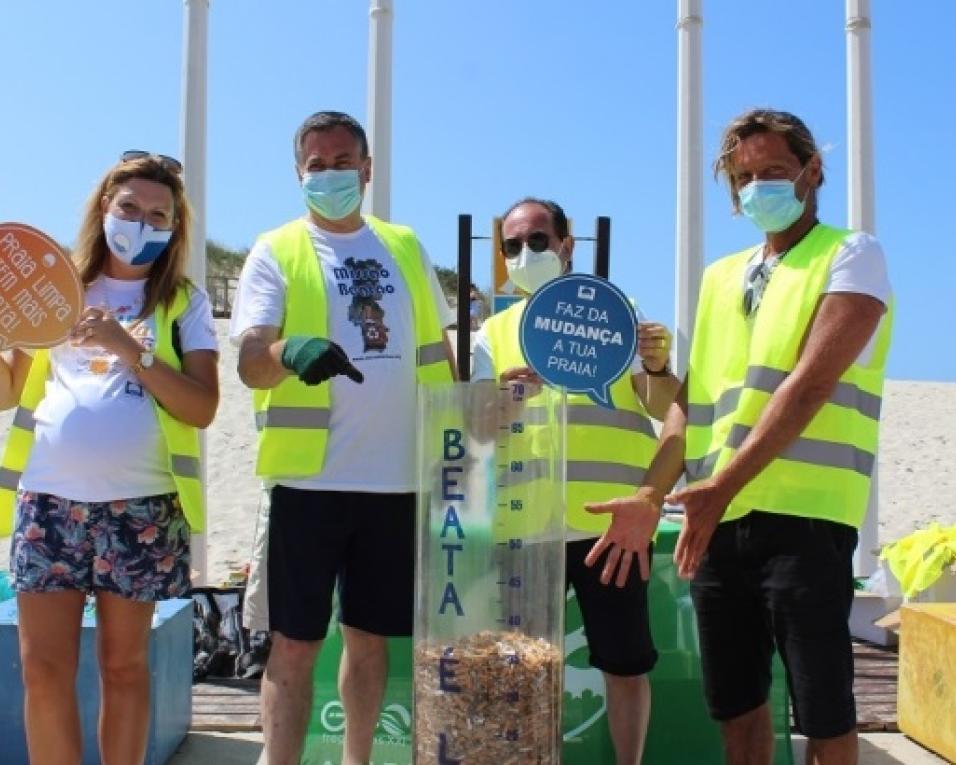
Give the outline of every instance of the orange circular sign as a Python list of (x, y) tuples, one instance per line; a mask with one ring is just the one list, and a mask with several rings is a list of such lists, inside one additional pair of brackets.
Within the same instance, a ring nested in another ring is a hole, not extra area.
[(21, 223), (0, 223), (0, 348), (20, 347), (33, 348), (51, 347), (66, 340), (82, 309), (84, 301), (82, 284), (73, 262), (52, 238), (38, 230)]

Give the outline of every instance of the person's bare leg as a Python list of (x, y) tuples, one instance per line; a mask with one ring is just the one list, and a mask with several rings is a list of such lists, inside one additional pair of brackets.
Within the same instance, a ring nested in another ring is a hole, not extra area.
[(291, 639), (274, 630), (272, 634), (272, 644), (264, 675), (262, 679), (260, 704), (265, 744), (266, 764), (271, 765), (299, 765), (312, 706), (313, 690), (313, 667), (323, 641), (307, 641)]
[(97, 620), (97, 651), (100, 673), (101, 702), (98, 724), (99, 744), (102, 765), (130, 765), (143, 762), (147, 748), (150, 716), (150, 678), (148, 662), (149, 635), (155, 604), (127, 599), (108, 592), (98, 592), (96, 598)]
[(388, 670), (387, 638), (341, 624), (344, 645), (339, 674), (339, 692), (344, 707), (346, 723), (342, 765), (363, 765), (369, 761), (371, 755), (372, 741), (384, 694)]
[(720, 724), (724, 743), (726, 762), (730, 765), (770, 765), (773, 757), (774, 739), (769, 703), (765, 703), (758, 708)]
[(85, 593), (77, 590), (39, 593), (18, 593), (17, 599), (19, 640), (24, 688), (24, 718), (29, 758), (32, 765), (78, 765), (82, 757), (82, 740), (75, 685), (79, 653), (81, 624)]
[(806, 765), (855, 765), (858, 761), (858, 737), (855, 729), (843, 735), (831, 738), (808, 738), (806, 754)]
[(610, 732), (616, 755), (617, 765), (639, 765), (642, 756), (650, 714), (651, 697), (649, 680), (646, 675), (634, 676), (619, 676), (603, 673), (607, 697), (607, 713)]

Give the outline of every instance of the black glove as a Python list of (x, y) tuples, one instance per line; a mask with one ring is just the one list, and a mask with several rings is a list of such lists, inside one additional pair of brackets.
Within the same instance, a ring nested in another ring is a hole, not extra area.
[(357, 383), (363, 383), (364, 377), (361, 372), (352, 365), (347, 355), (339, 345), (327, 339), (318, 337), (293, 336), (286, 339), (281, 358), (282, 366), (296, 373), (302, 382), (308, 385), (315, 385), (325, 381), (334, 375), (344, 374)]

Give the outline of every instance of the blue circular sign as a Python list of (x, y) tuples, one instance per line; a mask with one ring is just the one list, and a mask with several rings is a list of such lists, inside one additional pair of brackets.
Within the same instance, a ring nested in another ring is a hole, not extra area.
[(530, 367), (547, 383), (566, 388), (569, 392), (586, 394), (603, 407), (614, 408), (610, 398), (610, 386), (630, 368), (636, 351), (637, 335), (637, 318), (632, 304), (620, 289), (604, 279), (586, 274), (569, 274), (550, 281), (531, 296), (522, 317), (519, 332), (521, 350)]

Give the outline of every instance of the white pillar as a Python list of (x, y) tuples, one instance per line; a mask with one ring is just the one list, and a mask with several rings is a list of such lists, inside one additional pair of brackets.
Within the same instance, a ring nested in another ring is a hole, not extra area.
[(675, 373), (680, 378), (686, 372), (697, 301), (703, 269), (703, 215), (702, 94), (701, 37), (702, 20), (700, 0), (678, 0), (678, 128), (677, 185), (675, 305), (675, 325), (673, 351)]
[[(192, 244), (187, 272), (193, 282), (204, 288), (206, 281), (206, 176), (207, 39), (209, 0), (184, 0), (185, 10), (183, 32), (182, 100), (180, 120), (180, 156), (184, 169), (184, 182), (194, 215), (191, 234)], [(208, 571), (206, 534), (194, 534), (191, 541), (192, 567), (197, 574), (194, 584), (207, 584)], [(201, 459), (200, 474), (205, 495), (206, 455), (205, 434), (201, 432)]]
[(854, 229), (875, 233), (872, 94), (870, 54), (870, 33), (869, 0), (846, 0), (848, 167), (848, 204), (849, 226)]
[(370, 0), (367, 124), (370, 152), (373, 158), (372, 177), (365, 199), (365, 210), (375, 216), (388, 221), (390, 214), (391, 139), (392, 123), (392, 31), (393, 21), (392, 0)]
[[(870, 0), (846, 0), (846, 50), (848, 157), (848, 228), (875, 234), (875, 213), (872, 91), (870, 53)], [(875, 463), (866, 518), (860, 530), (860, 538), (854, 562), (855, 575), (868, 576), (876, 570), (878, 563), (873, 551), (878, 545), (878, 469)]]

